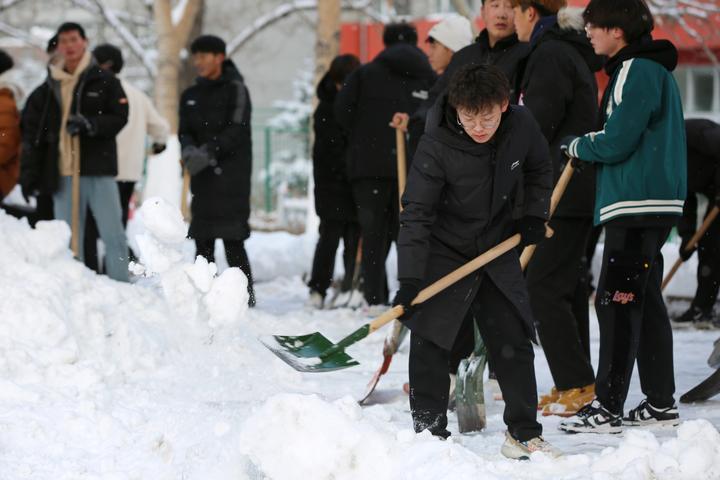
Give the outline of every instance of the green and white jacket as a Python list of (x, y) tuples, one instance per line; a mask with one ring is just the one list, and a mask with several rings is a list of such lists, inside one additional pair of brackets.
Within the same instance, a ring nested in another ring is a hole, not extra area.
[(594, 223), (598, 225), (624, 216), (670, 215), (681, 216), (687, 190), (686, 141), (681, 99), (676, 82), (670, 72), (677, 64), (677, 51), (669, 41), (653, 41), (645, 44), (628, 46), (607, 63), (606, 68), (612, 76), (604, 100), (605, 122), (603, 130), (589, 133), (570, 142), (568, 154), (581, 160), (597, 164), (597, 184)]

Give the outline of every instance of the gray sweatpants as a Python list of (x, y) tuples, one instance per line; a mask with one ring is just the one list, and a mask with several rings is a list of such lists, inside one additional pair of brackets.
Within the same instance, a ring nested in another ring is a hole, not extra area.
[[(118, 281), (128, 282), (128, 251), (126, 235), (122, 223), (122, 211), (119, 200), (119, 196), (115, 179), (109, 176), (81, 176), (80, 182), (79, 229), (80, 260), (83, 260), (83, 252), (86, 211), (90, 208), (96, 220), (100, 237), (104, 244), (106, 251), (105, 262), (108, 276)], [(58, 191), (53, 195), (55, 218), (72, 224), (72, 177), (66, 176), (60, 178)]]

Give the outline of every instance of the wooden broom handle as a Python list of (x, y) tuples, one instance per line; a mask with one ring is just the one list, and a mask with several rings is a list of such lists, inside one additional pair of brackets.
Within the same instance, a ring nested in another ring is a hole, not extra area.
[[(705, 219), (700, 227), (691, 238), (685, 248), (686, 251), (690, 251), (695, 248), (702, 237), (707, 231), (720, 212), (720, 208), (718, 206), (714, 206)], [(661, 290), (664, 290), (678, 270), (683, 262), (682, 258), (678, 258), (667, 275), (664, 278), (661, 286)]]
[(396, 137), (397, 167), (398, 190), (399, 211), (402, 211), (402, 206), (401, 199), (405, 189), (407, 173), (406, 148), (405, 139), (405, 132), (402, 125), (396, 128), (395, 127)]
[(80, 225), (80, 169), (81, 171), (80, 147), (79, 136), (71, 136), (71, 158), (72, 166), (71, 189), (71, 247), (74, 257), (80, 259), (80, 249), (81, 247), (79, 243)]

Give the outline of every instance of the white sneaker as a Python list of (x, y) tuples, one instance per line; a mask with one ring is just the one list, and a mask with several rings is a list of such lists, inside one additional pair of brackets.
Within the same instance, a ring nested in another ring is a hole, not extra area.
[(315, 309), (319, 310), (323, 309), (324, 303), (324, 298), (318, 291), (311, 290), (309, 297), (305, 304), (307, 308)]
[(562, 431), (569, 433), (590, 433), (613, 434), (621, 433), (623, 429), (623, 421), (621, 417), (613, 414), (606, 409), (602, 405), (597, 399), (579, 410), (576, 415), (568, 418), (560, 423), (558, 428)]
[(506, 438), (500, 452), (507, 458), (519, 460), (529, 460), (532, 453), (541, 452), (553, 458), (559, 457), (563, 455), (562, 451), (555, 447), (540, 436), (531, 439), (526, 441), (520, 441), (516, 439), (508, 432), (506, 432)]

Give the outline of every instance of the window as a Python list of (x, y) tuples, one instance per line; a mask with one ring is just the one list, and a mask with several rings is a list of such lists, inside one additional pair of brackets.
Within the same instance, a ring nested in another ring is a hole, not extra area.
[(678, 68), (674, 73), (682, 98), (684, 112), (686, 117), (697, 116), (710, 118), (717, 121), (720, 120), (720, 68), (716, 68), (703, 66), (686, 66), (688, 67)]
[(694, 101), (692, 110), (702, 112), (714, 111), (715, 75), (713, 71), (702, 71), (700, 72), (695, 72), (692, 76), (694, 95)]

